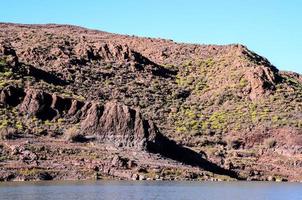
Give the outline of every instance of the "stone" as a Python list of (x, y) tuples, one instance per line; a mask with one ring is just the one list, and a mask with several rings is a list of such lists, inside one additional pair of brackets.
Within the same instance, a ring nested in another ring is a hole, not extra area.
[(127, 168), (128, 166), (128, 161), (130, 161), (126, 158), (120, 157), (122, 156), (115, 155), (112, 160), (111, 162), (112, 166), (116, 167), (117, 168)]
[(43, 181), (49, 180), (53, 180), (53, 177), (47, 172), (41, 172), (40, 174), (39, 172), (38, 179), (41, 180), (45, 180)]
[(142, 180), (146, 180), (146, 176), (141, 174), (139, 176), (139, 180), (142, 181)]
[(9, 85), (2, 89), (2, 91), (0, 93), (0, 105), (9, 106), (16, 106), (20, 103), (22, 98), (23, 98), (24, 94), (23, 90), (20, 88), (13, 86), (14, 85)]
[(275, 177), (271, 176), (268, 176), (267, 179), (267, 181), (275, 181)]
[(138, 110), (132, 109), (122, 104), (115, 102), (109, 102), (102, 106), (97, 103), (92, 103), (89, 105), (83, 107), (84, 118), (81, 122), (81, 130), (86, 132), (84, 134), (90, 134), (96, 135), (98, 140), (104, 142), (110, 143), (118, 147), (129, 147), (142, 150), (146, 148), (148, 140), (152, 140), (157, 134), (153, 125), (149, 122), (143, 119), (141, 115)]
[(52, 97), (50, 94), (46, 93), (41, 90), (32, 89), (28, 89), (26, 92), (25, 98), (19, 108), (20, 111), (28, 115), (29, 116), (34, 116), (40, 119), (45, 120), (50, 120), (56, 116), (58, 114), (51, 107), (52, 101)]
[(133, 180), (139, 180), (139, 175), (137, 174), (133, 174), (131, 178)]

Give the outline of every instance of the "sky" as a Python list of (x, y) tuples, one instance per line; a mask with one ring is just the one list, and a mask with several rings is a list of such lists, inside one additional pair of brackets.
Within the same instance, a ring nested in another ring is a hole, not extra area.
[(269, 59), (271, 63), (281, 70), (293, 71), (302, 73), (302, 0), (181, 0), (63, 0), (0, 0), (1, 5), (0, 22), (7, 22), (31, 24), (43, 24), (47, 23), (70, 24), (116, 33), (141, 36), (170, 39), (179, 42), (205, 44), (228, 44), (239, 43), (245, 45), (251, 50)]

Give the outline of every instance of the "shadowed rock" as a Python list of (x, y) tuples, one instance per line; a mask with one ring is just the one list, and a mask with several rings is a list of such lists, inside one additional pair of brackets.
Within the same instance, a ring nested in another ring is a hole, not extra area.
[(131, 147), (142, 150), (146, 148), (146, 142), (156, 135), (154, 127), (149, 121), (145, 121), (137, 110), (132, 109), (126, 106), (119, 103), (113, 102), (109, 102), (102, 106), (96, 103), (91, 103), (89, 108), (84, 115), (84, 118), (81, 123), (81, 128), (82, 132), (86, 135), (96, 135), (99, 141), (111, 143), (118, 147)]
[(51, 107), (52, 101), (52, 97), (51, 95), (40, 90), (30, 89), (26, 91), (26, 95), (22, 103), (19, 108), (20, 111), (30, 116), (35, 116), (40, 119), (45, 120), (49, 120), (53, 119), (56, 115), (57, 113)]
[(67, 82), (59, 78), (55, 75), (45, 71), (41, 69), (36, 68), (32, 66), (27, 66), (25, 75), (34, 77), (38, 80), (42, 80), (48, 83), (56, 85), (62, 85), (60, 86), (67, 85)]
[(6, 86), (0, 93), (0, 104), (4, 105), (5, 106), (17, 106), (21, 101), (25, 94), (23, 90), (20, 88), (10, 85), (8, 86)]
[(249, 95), (251, 100), (254, 100), (259, 98), (263, 96), (263, 95), (272, 91), (275, 89), (275, 84), (280, 81), (280, 78), (271, 68), (263, 66), (258, 66), (260, 67), (255, 67), (255, 68), (248, 71), (245, 75), (246, 78), (250, 83), (251, 90)]
[(148, 141), (147, 150), (150, 152), (154, 153), (158, 153), (165, 157), (181, 162), (185, 164), (201, 168), (207, 171), (208, 171), (212, 172), (216, 174), (225, 175), (229, 176), (233, 178), (240, 179), (236, 172), (229, 170), (223, 168), (207, 160), (202, 157), (203, 155), (196, 152), (190, 149), (177, 144), (176, 143), (175, 141), (169, 139), (163, 135), (161, 134), (157, 134), (155, 138), (151, 141)]

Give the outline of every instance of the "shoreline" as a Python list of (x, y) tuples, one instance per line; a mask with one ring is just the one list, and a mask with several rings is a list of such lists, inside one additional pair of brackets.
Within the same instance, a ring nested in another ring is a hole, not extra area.
[(0, 186), (1, 184), (12, 183), (57, 183), (55, 182), (62, 183), (69, 183), (69, 182), (74, 183), (76, 182), (81, 183), (85, 183), (106, 182), (129, 182), (133, 183), (146, 182), (161, 182), (159, 183), (168, 182), (174, 183), (181, 182), (204, 183), (208, 183), (221, 182), (226, 183), (231, 182), (252, 183), (302, 183), (302, 180), (249, 180), (240, 180), (234, 179), (224, 180), (216, 178), (206, 179), (208, 180), (196, 179), (173, 179), (175, 180), (169, 179), (151, 179), (137, 180), (131, 179), (115, 178), (111, 178), (106, 177), (99, 179), (95, 179), (91, 178), (91, 179), (64, 179), (42, 180), (36, 179), (24, 180), (20, 180), (20, 179), (5, 181), (0, 181)]
[(56, 185), (56, 184), (63, 185), (76, 184), (76, 185), (80, 184), (81, 185), (101, 183), (109, 184), (110, 183), (119, 183), (124, 184), (128, 183), (133, 184), (148, 183), (160, 183), (158, 184), (167, 183), (172, 183), (170, 184), (177, 183), (193, 183), (191, 184), (198, 183), (210, 183), (208, 184), (217, 183), (245, 183), (243, 184), (249, 183), (270, 184), (274, 183), (279, 184), (302, 184), (302, 181), (286, 181), (281, 182), (273, 181), (248, 181), (244, 180), (230, 181), (221, 181), (205, 180), (201, 181), (195, 180), (172, 180), (174, 181), (168, 180), (117, 180), (111, 179), (106, 180), (102, 179), (104, 180), (47, 180), (49, 181), (41, 180), (19, 181), (8, 181), (0, 182), (0, 186), (13, 185), (17, 184), (18, 185), (29, 185), (44, 184), (49, 185), (47, 184)]

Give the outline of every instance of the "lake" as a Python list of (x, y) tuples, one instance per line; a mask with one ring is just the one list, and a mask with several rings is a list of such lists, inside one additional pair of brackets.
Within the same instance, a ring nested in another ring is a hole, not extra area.
[(127, 181), (106, 181), (84, 182), (67, 181), (55, 182), (49, 182), (0, 183), (0, 200), (7, 200), (68, 200), (122, 200), (165, 200), (169, 199), (174, 200), (246, 200), (302, 200), (302, 183), (280, 183), (258, 182), (176, 182), (154, 181), (131, 182)]

